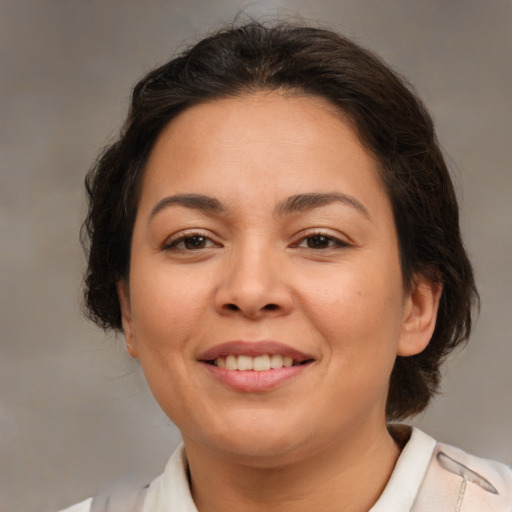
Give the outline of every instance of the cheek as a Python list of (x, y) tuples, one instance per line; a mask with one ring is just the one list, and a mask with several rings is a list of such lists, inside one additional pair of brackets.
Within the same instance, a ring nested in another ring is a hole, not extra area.
[(197, 325), (204, 312), (205, 305), (209, 302), (210, 293), (206, 282), (198, 276), (192, 277), (188, 272), (182, 273), (155, 270), (155, 272), (146, 272), (133, 275), (131, 286), (133, 300), (132, 305), (135, 333), (141, 351), (146, 346), (163, 352), (177, 350), (184, 344)]
[(367, 270), (373, 267), (369, 264), (358, 269), (353, 267), (339, 272), (332, 272), (322, 280), (317, 278), (303, 285), (302, 303), (312, 324), (329, 342), (330, 350), (334, 352), (342, 351), (345, 355), (372, 356), (377, 353), (381, 356), (387, 353), (387, 359), (394, 359), (401, 330), (403, 301), (399, 269), (377, 267), (373, 273)]
[(198, 331), (199, 320), (204, 317), (204, 307), (206, 296), (205, 287), (190, 281), (189, 276), (171, 275), (170, 270), (158, 271), (134, 273), (131, 280), (133, 324), (141, 366), (152, 393), (161, 407), (172, 420), (180, 423), (180, 415), (190, 414), (187, 403), (183, 398), (193, 394), (193, 383), (187, 374), (192, 357), (194, 336)]

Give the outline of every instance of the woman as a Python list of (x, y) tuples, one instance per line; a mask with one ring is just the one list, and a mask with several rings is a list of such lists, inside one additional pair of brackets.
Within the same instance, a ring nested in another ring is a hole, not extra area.
[[(181, 432), (184, 444), (171, 458), (164, 473), (146, 488), (121, 495), (120, 510), (169, 511), (305, 510), (363, 512), (511, 510), (512, 472), (506, 466), (477, 458), (437, 442), (418, 430), (392, 423), (423, 411), (439, 387), (441, 362), (470, 335), (472, 309), (478, 298), (470, 265), (461, 241), (456, 196), (427, 111), (402, 80), (372, 54), (334, 33), (313, 28), (251, 24), (214, 34), (144, 78), (134, 89), (131, 109), (120, 139), (105, 151), (87, 180), (90, 208), (86, 224), (89, 260), (85, 294), (91, 319), (106, 329), (123, 330), (129, 355), (138, 358), (156, 400)], [(112, 510), (115, 497), (107, 496), (73, 506), (68, 511)]]

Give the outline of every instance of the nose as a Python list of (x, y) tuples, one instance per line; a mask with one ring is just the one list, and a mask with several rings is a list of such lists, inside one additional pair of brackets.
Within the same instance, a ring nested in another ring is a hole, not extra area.
[(219, 285), (215, 298), (215, 309), (222, 315), (242, 316), (254, 320), (271, 317), (276, 317), (288, 314), (292, 310), (293, 304), (292, 294), (286, 278), (286, 264), (284, 255), (272, 255), (272, 251), (261, 248), (256, 248), (253, 243), (226, 260), (223, 273), (219, 276)]

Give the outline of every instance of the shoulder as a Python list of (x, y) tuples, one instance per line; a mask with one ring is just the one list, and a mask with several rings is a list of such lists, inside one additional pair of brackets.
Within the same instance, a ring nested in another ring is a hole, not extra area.
[(412, 510), (419, 512), (434, 510), (459, 510), (467, 512), (481, 512), (485, 511), (500, 512), (509, 512), (512, 501), (512, 468), (502, 463), (472, 455), (458, 448), (442, 443), (436, 443), (429, 465), (414, 506)]
[(149, 484), (142, 486), (124, 481), (113, 485), (94, 497), (74, 505), (59, 512), (142, 512)]
[(142, 486), (134, 482), (125, 481), (116, 483), (94, 497), (72, 506), (59, 512), (132, 512), (144, 510), (150, 510), (154, 512), (197, 512), (188, 486), (187, 461), (183, 445), (180, 445), (173, 454), (167, 464), (163, 474), (153, 480), (150, 484)]
[(83, 501), (79, 503), (73, 505), (67, 508), (60, 511), (61, 512), (90, 512), (91, 508), (92, 498)]

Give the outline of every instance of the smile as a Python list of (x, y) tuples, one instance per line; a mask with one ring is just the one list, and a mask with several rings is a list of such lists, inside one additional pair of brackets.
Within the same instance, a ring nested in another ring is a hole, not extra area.
[(291, 356), (283, 356), (279, 354), (265, 354), (254, 357), (247, 355), (236, 355), (232, 354), (225, 357), (219, 357), (212, 362), (215, 366), (229, 370), (248, 371), (261, 371), (276, 370), (285, 367), (290, 367), (305, 364), (308, 360), (300, 362), (295, 362)]
[(315, 362), (315, 358), (288, 345), (273, 341), (261, 340), (256, 342), (240, 341), (233, 341), (214, 346), (205, 352), (198, 358), (209, 375), (222, 384), (237, 391), (250, 392), (260, 392), (269, 391), (294, 379), (300, 375)]

